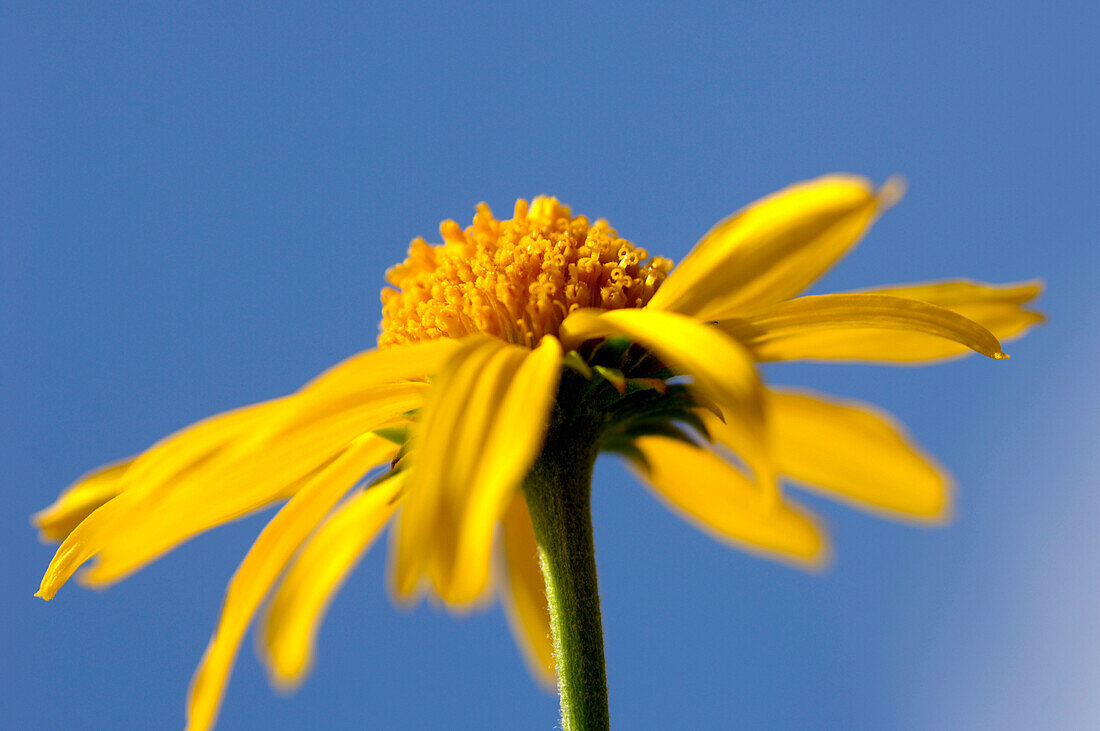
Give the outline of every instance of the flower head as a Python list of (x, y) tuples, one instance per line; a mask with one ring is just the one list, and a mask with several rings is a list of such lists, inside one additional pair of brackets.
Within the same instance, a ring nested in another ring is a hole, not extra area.
[(458, 610), (483, 599), (492, 582), (493, 551), (501, 553), (504, 570), (495, 583), (536, 676), (553, 678), (547, 604), (523, 482), (562, 457), (591, 462), (599, 451), (620, 454), (667, 505), (723, 541), (802, 566), (820, 566), (829, 551), (819, 521), (784, 494), (780, 483), (787, 480), (883, 515), (940, 522), (950, 510), (949, 480), (891, 417), (865, 405), (762, 384), (756, 365), (762, 361), (809, 360), (915, 363), (955, 357), (973, 351), (1001, 360), (1001, 340), (1018, 336), (1043, 318), (1024, 306), (1041, 291), (1038, 283), (998, 286), (959, 280), (817, 296), (798, 296), (855, 245), (873, 220), (901, 194), (897, 182), (876, 190), (862, 177), (831, 176), (789, 187), (740, 211), (713, 228), (678, 267), (623, 239), (602, 219), (591, 224), (550, 197), (518, 202), (511, 220), (497, 220), (483, 203), (466, 230), (450, 220), (441, 224), (442, 245), (413, 240), (407, 260), (389, 271), (378, 348), (349, 358), (291, 395), (212, 417), (162, 440), (143, 453), (84, 476), (35, 519), (44, 537), (62, 541), (38, 592), (48, 600), (89, 558), (97, 561), (81, 578), (93, 587), (112, 584), (200, 532), (277, 501), (287, 501), (258, 538), (230, 583), (221, 620), (193, 683), (188, 712), (192, 729), (211, 725), (239, 645), (253, 616), (270, 594), (262, 625), (262, 653), (276, 683), (293, 686), (306, 674), (323, 611), (364, 551), (390, 521), (393, 589), (405, 600), (430, 591)]
[(672, 267), (670, 261), (657, 257), (650, 260), (646, 251), (621, 238), (602, 218), (591, 225), (584, 216), (572, 216), (570, 209), (551, 197), (537, 197), (531, 202), (517, 200), (512, 220), (497, 221), (486, 204), (480, 204), (471, 226), (464, 230), (453, 220), (441, 223), (442, 246), (432, 246), (418, 238), (411, 243), (407, 260), (389, 270), (386, 278), (396, 289), (382, 290), (383, 314), (379, 347), (444, 337), (459, 338), (480, 333), (532, 348), (546, 335), (556, 335), (565, 316), (581, 306), (606, 310), (645, 307)]

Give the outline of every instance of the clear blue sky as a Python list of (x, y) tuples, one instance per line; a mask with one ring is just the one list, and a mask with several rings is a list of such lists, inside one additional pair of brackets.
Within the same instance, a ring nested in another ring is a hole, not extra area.
[[(817, 291), (956, 276), (1006, 282), (1042, 276), (1050, 324), (1010, 348), (1009, 363), (976, 358), (928, 370), (810, 365), (769, 368), (768, 378), (876, 402), (896, 413), (958, 478), (957, 520), (941, 531), (892, 524), (807, 497), (831, 525), (838, 561), (820, 577), (761, 561), (712, 542), (661, 507), (611, 458), (599, 466), (594, 507), (613, 715), (618, 728), (1052, 728), (1100, 724), (1100, 619), (1097, 611), (1100, 507), (1097, 252), (1098, 20), (1096, 3), (879, 3), (537, 4), (263, 5), (4, 3), (0, 11), (0, 449), (3, 473), (0, 722), (11, 729), (179, 728), (189, 679), (217, 619), (225, 584), (267, 515), (209, 533), (106, 593), (69, 586), (49, 605), (32, 597), (53, 549), (37, 543), (27, 517), (85, 469), (130, 453), (206, 414), (290, 391), (330, 364), (374, 343), (383, 273), (417, 234), (435, 237), (440, 218), (468, 221), (478, 200), (506, 212), (516, 197), (550, 192), (657, 253), (679, 259), (711, 224), (744, 203), (793, 181), (832, 171), (907, 175), (911, 192)], [(247, 642), (227, 694), (220, 728), (432, 728), (551, 728), (557, 701), (530, 682), (497, 608), (459, 620), (430, 608), (393, 610), (384, 591), (384, 551), (375, 551), (356, 571), (323, 628), (316, 672), (294, 698), (273, 694)]]

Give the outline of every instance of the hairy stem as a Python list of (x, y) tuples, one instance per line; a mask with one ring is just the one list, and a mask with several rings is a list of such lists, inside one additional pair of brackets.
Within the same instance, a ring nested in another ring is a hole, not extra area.
[(600, 609), (590, 509), (591, 479), (597, 451), (598, 436), (582, 426), (560, 423), (550, 429), (542, 452), (525, 481), (524, 490), (534, 528), (549, 604), (562, 716), (562, 731), (597, 731), (609, 728), (608, 700)]

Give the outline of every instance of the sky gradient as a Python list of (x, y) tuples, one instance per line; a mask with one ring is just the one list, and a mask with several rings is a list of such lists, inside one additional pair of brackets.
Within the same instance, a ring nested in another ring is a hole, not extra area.
[[(668, 512), (611, 456), (598, 463), (594, 507), (613, 722), (620, 728), (1059, 728), (1100, 724), (1100, 620), (1096, 611), (1100, 505), (1097, 256), (1100, 103), (1096, 3), (745, 3), (436, 5), (416, 2), (348, 8), (275, 2), (258, 9), (242, 5), (4, 3), (0, 8), (0, 453), (5, 477), (0, 586), (0, 720), (9, 728), (179, 728), (190, 678), (217, 620), (225, 584), (270, 513), (209, 532), (105, 593), (67, 585), (49, 605), (32, 596), (54, 549), (38, 543), (27, 519), (86, 469), (141, 450), (160, 437), (208, 414), (289, 392), (324, 368), (375, 343), (383, 275), (417, 235), (436, 241), (441, 218), (467, 223), (480, 200), (506, 213), (516, 198), (550, 193), (654, 253), (679, 260), (712, 224), (744, 204), (792, 182), (834, 171), (907, 176), (910, 192), (814, 292), (960, 276), (1001, 283), (1042, 277), (1050, 323), (1008, 347), (1008, 363), (976, 357), (925, 369), (783, 364), (766, 370), (767, 379), (876, 403), (897, 415), (957, 478), (956, 519), (934, 530), (892, 523), (805, 495), (830, 526), (837, 561), (824, 575), (809, 575), (721, 546)], [(429, 606), (395, 610), (387, 597), (384, 541), (366, 557), (338, 598), (322, 630), (315, 673), (292, 698), (271, 692), (246, 641), (226, 695), (219, 728), (551, 728), (557, 701), (529, 680), (498, 606), (458, 619)]]

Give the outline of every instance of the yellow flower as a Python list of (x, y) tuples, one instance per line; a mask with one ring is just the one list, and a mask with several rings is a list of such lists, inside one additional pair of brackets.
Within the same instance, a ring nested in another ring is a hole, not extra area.
[(919, 521), (942, 521), (950, 509), (949, 480), (890, 417), (865, 405), (761, 385), (755, 363), (797, 359), (913, 363), (950, 358), (974, 351), (1000, 360), (1002, 340), (1019, 336), (1043, 317), (1023, 307), (1041, 291), (1038, 283), (998, 286), (959, 280), (817, 296), (798, 296), (853, 246), (875, 218), (901, 195), (893, 181), (877, 191), (863, 178), (835, 175), (796, 185), (756, 202), (715, 226), (677, 268), (624, 240), (603, 220), (591, 223), (550, 197), (517, 202), (512, 220), (497, 220), (483, 203), (467, 229), (449, 220), (441, 225), (442, 246), (413, 241), (406, 261), (389, 271), (379, 348), (351, 357), (289, 396), (212, 417), (166, 438), (142, 454), (84, 476), (34, 519), (45, 538), (62, 541), (38, 592), (49, 600), (83, 563), (97, 558), (81, 580), (100, 587), (116, 582), (198, 533), (284, 499), (229, 584), (221, 620), (194, 679), (188, 708), (191, 729), (211, 726), (241, 640), (264, 599), (271, 595), (262, 622), (262, 653), (275, 683), (293, 687), (308, 671), (320, 617), (356, 562), (391, 518), (392, 582), (398, 598), (411, 599), (429, 590), (460, 611), (478, 603), (491, 585), (494, 549), (504, 556), (496, 587), (509, 609), (513, 628), (537, 676), (552, 680), (554, 669), (547, 603), (532, 524), (521, 485), (556, 435), (566, 434), (583, 462), (602, 450), (621, 454), (668, 505), (718, 538), (753, 551), (811, 567), (827, 558), (826, 540), (815, 518), (781, 493), (782, 478), (865, 509)]

